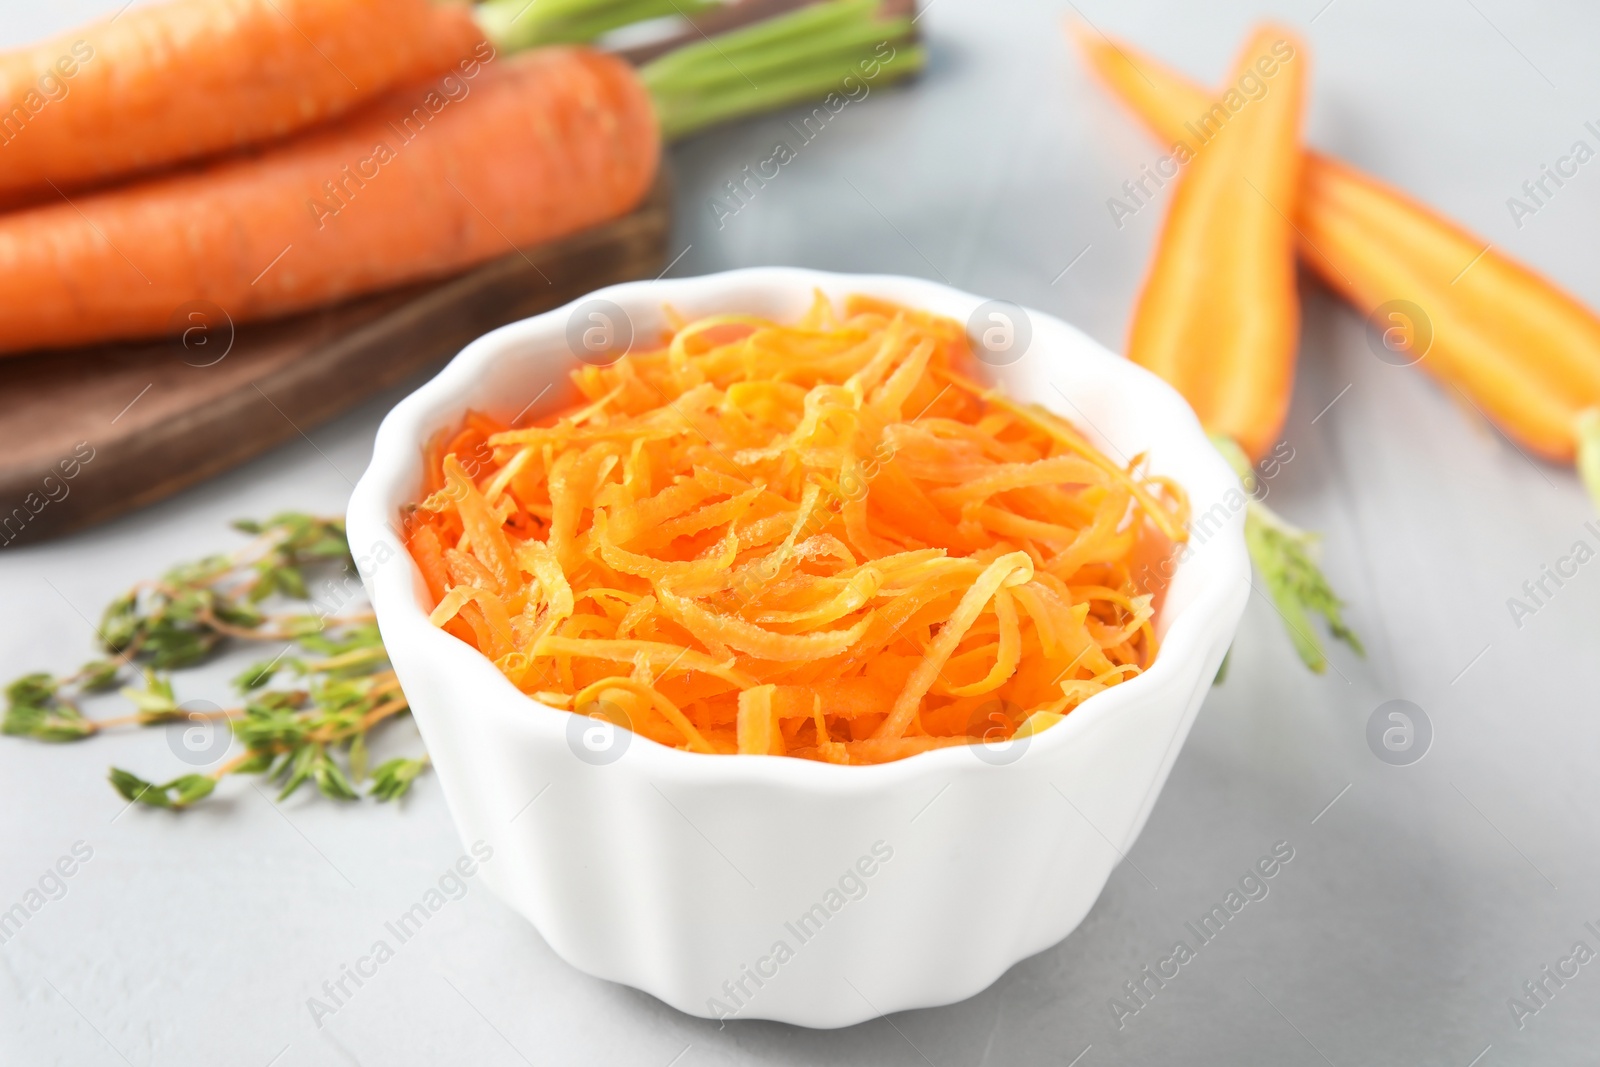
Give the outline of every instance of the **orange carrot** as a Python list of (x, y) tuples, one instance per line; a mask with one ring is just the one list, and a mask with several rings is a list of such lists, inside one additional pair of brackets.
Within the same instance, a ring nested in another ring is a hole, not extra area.
[(579, 48), (486, 63), (473, 57), (448, 76), (393, 91), (351, 114), (253, 152), (177, 173), (0, 217), (0, 288), (9, 300), (0, 326), (0, 354), (160, 334), (181, 305), (198, 300), (218, 305), (235, 323), (280, 315), (398, 284), (434, 277), (614, 218), (638, 204), (656, 172), (663, 129), (681, 137), (713, 124), (822, 94), (853, 77), (885, 84), (917, 70), (925, 59), (908, 16), (879, 17), (879, 0), (830, 0), (675, 49), (634, 72), (617, 59)]
[[(1301, 210), (1302, 258), (1333, 288), (1369, 317), (1387, 300), (1404, 296), (1420, 308), (1432, 333), (1432, 347), (1414, 354), (1419, 366), (1457, 388), (1514, 440), (1551, 461), (1571, 463), (1578, 448), (1580, 416), (1600, 405), (1600, 318), (1552, 283), (1409, 198), (1336, 161), (1325, 159), (1307, 176), (1305, 188), (1316, 204)], [(1421, 325), (1396, 321), (1401, 328)]]
[[(1305, 46), (1286, 30), (1266, 25), (1254, 32), (1233, 69), (1227, 90), (1215, 96), (1205, 94), (1161, 129), (1172, 141), (1180, 173), (1155, 260), (1137, 306), (1127, 356), (1161, 375), (1182, 392), (1249, 489), (1255, 489), (1253, 464), (1279, 440), (1290, 398), (1298, 327), (1292, 219), (1300, 189), (1301, 152), (1299, 134), (1307, 61)], [(1321, 616), (1334, 636), (1361, 651), (1360, 641), (1342, 619), (1341, 602), (1315, 563), (1315, 536), (1289, 525), (1253, 498), (1246, 512), (1245, 541), (1299, 656), (1315, 672), (1326, 670), (1327, 659), (1310, 619)], [(1153, 93), (1158, 90), (1133, 83), (1138, 70), (1116, 62), (1096, 40), (1084, 44), (1119, 91)]]
[[(1216, 99), (1213, 91), (1161, 66), (1152, 58), (1138, 51), (1125, 41), (1110, 38), (1084, 25), (1069, 22), (1068, 31), (1096, 74), (1120, 101), (1129, 107), (1165, 145), (1184, 145), (1183, 152), (1173, 151), (1178, 163), (1186, 162), (1191, 153), (1190, 144), (1205, 131), (1194, 123), (1205, 125)], [(1276, 63), (1269, 55), (1255, 73), (1263, 79), (1276, 74)]]
[[(1427, 321), (1412, 322), (1403, 314), (1374, 325), (1400, 339), (1403, 349), (1427, 337), (1432, 346), (1412, 354), (1421, 367), (1458, 389), (1521, 446), (1555, 461), (1571, 462), (1576, 452), (1593, 496), (1600, 495), (1600, 318), (1559, 287), (1406, 195), (1325, 155), (1307, 150), (1296, 214), (1302, 260), (1369, 319), (1390, 299), (1407, 299), (1419, 307)], [(1183, 143), (1191, 123), (1209, 108), (1210, 92), (1124, 43), (1080, 34), (1079, 41), (1096, 72), (1164, 142)]]
[(265, 154), (0, 217), (0, 285), (9, 306), (0, 320), (0, 353), (161, 333), (174, 309), (188, 300), (210, 300), (237, 321), (278, 315), (394, 284), (440, 275), (503, 252), (580, 230), (629, 211), (650, 187), (658, 163), (659, 137), (651, 100), (630, 68), (614, 57), (582, 48), (541, 50), (498, 61), (443, 87), (426, 83), (397, 92), (332, 127), (311, 131)]
[(1237, 108), (1217, 104), (1221, 118), (1206, 141), (1191, 137), (1191, 155), (1167, 215), (1158, 250), (1137, 306), (1128, 343), (1128, 357), (1165, 378), (1188, 399), (1209, 431), (1235, 441), (1253, 461), (1262, 457), (1278, 439), (1288, 407), (1298, 333), (1298, 304), (1295, 290), (1293, 233), (1289, 220), (1300, 177), (1299, 128), (1307, 63), (1303, 44), (1296, 48), (1288, 31), (1268, 25), (1254, 32), (1236, 67), (1236, 78), (1251, 71), (1260, 56), (1277, 61), (1280, 70), (1271, 90), (1256, 101), (1237, 93)]
[(428, 0), (171, 0), (162, 4), (131, 9), (109, 20), (0, 56), (0, 199), (81, 185), (265, 141), (336, 116), (391, 89), (448, 70), (467, 59), (484, 40), (466, 5)]

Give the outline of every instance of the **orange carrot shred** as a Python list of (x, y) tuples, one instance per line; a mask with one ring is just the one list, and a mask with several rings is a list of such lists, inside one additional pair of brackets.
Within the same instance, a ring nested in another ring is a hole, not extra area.
[(872, 298), (850, 297), (838, 309), (821, 295), (793, 326), (739, 315), (677, 318), (658, 343), (574, 372), (578, 403), (515, 429), (477, 412), (424, 448), (426, 499), (408, 514), (409, 544), (434, 603), (433, 618), (489, 656), (518, 687), (553, 706), (626, 724), (655, 741), (702, 753), (785, 755), (841, 764), (873, 763), (1048, 728), (1092, 695), (1147, 670), (1157, 653), (1153, 621), (1164, 560), (1184, 536), (1189, 504), (1177, 483), (1110, 460), (1066, 420), (976, 384), (970, 347), (960, 323)]

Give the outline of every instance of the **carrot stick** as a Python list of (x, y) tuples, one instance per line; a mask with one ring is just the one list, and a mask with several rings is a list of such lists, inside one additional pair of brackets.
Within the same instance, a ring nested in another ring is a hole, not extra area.
[(1600, 319), (1569, 295), (1482, 241), (1413, 201), (1336, 161), (1323, 159), (1304, 187), (1317, 201), (1314, 209), (1301, 212), (1302, 259), (1367, 317), (1389, 298), (1406, 297), (1418, 305), (1431, 323), (1433, 343), (1419, 358), (1419, 366), (1458, 388), (1513, 439), (1551, 461), (1572, 463), (1577, 448), (1579, 414), (1600, 404)]
[[(1255, 30), (1232, 69), (1227, 91), (1188, 110), (1194, 121), (1166, 124), (1181, 171), (1152, 268), (1137, 304), (1128, 344), (1128, 358), (1161, 375), (1188, 399), (1220, 450), (1253, 491), (1253, 464), (1279, 440), (1289, 403), (1298, 333), (1298, 303), (1295, 288), (1293, 218), (1302, 162), (1299, 133), (1307, 65), (1305, 46), (1286, 30), (1270, 25)], [(1283, 522), (1252, 498), (1246, 514), (1246, 543), (1302, 661), (1316, 673), (1326, 669), (1327, 659), (1310, 619), (1320, 614), (1334, 636), (1361, 650), (1359, 640), (1342, 620), (1341, 603), (1314, 562), (1314, 537)], [(1125, 68), (1109, 63), (1113, 73), (1127, 75)]]
[[(1424, 369), (1459, 390), (1522, 447), (1554, 461), (1576, 462), (1591, 496), (1600, 503), (1600, 318), (1563, 290), (1477, 237), (1398, 191), (1327, 156), (1307, 150), (1296, 218), (1301, 259), (1368, 318), (1391, 298), (1409, 298), (1425, 313), (1432, 346), (1414, 355)], [(1208, 91), (1124, 43), (1079, 32), (1079, 43), (1100, 78), (1165, 142), (1183, 143), (1193, 119), (1208, 108)], [(1392, 319), (1374, 324), (1379, 328), (1401, 327), (1408, 333), (1421, 324)]]
[(1237, 93), (1238, 111), (1224, 110), (1211, 140), (1194, 145), (1195, 157), (1179, 181), (1157, 253), (1136, 308), (1128, 344), (1128, 357), (1165, 378), (1187, 398), (1209, 430), (1235, 440), (1252, 460), (1260, 458), (1279, 438), (1288, 405), (1298, 331), (1298, 305), (1295, 289), (1292, 228), (1287, 217), (1298, 189), (1300, 158), (1298, 140), (1305, 76), (1304, 45), (1297, 50), (1285, 39), (1285, 31), (1268, 26), (1254, 33), (1235, 69), (1251, 72), (1258, 56), (1278, 57), (1281, 67), (1271, 90), (1256, 101)]
[[(1167, 68), (1122, 40), (1110, 38), (1082, 24), (1070, 21), (1066, 29), (1094, 72), (1118, 100), (1128, 107), (1163, 144), (1186, 146), (1183, 156), (1193, 152), (1192, 145), (1198, 140), (1193, 121), (1208, 115), (1215, 96), (1211, 90)], [(1273, 63), (1256, 72), (1264, 76), (1266, 69), (1276, 69)]]
[(334, 117), (395, 87), (452, 69), (484, 41), (466, 6), (419, 0), (171, 0), (162, 4), (130, 9), (114, 18), (0, 56), (0, 194), (0, 200), (65, 189), (268, 140)]

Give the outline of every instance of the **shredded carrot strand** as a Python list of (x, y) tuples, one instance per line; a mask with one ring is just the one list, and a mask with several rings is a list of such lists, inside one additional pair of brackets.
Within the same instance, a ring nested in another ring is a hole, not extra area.
[(423, 451), (425, 498), (406, 512), (407, 540), (434, 604), (432, 620), (485, 652), (521, 690), (552, 706), (587, 715), (596, 707), (654, 740), (696, 752), (772, 754), (855, 765), (1045, 729), (1091, 696), (1147, 669), (1157, 653), (1153, 622), (1167, 568), (1157, 566), (1184, 536), (1189, 503), (1176, 482), (1109, 459), (1067, 420), (974, 383), (972, 353), (960, 323), (870, 298), (850, 296), (839, 309), (819, 294), (810, 311), (790, 325), (737, 315), (687, 320), (669, 310), (670, 332), (610, 363), (573, 372), (580, 401), (522, 428), (507, 428), (481, 412), (430, 439)]

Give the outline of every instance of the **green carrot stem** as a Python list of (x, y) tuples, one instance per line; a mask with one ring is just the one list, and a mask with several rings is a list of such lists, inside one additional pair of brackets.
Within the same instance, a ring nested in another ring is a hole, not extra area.
[[(906, 40), (911, 28), (908, 19), (879, 20), (877, 0), (830, 0), (682, 48), (644, 66), (639, 73), (655, 99), (664, 137), (672, 141), (711, 125), (808, 99), (832, 90), (845, 91), (844, 79), (852, 74), (861, 81), (885, 85), (924, 66), (924, 50)], [(894, 49), (885, 58), (884, 46)]]
[(715, 0), (490, 0), (477, 8), (475, 14), (480, 27), (498, 49), (515, 51), (542, 45), (589, 42), (613, 29), (651, 19), (676, 15), (693, 16), (715, 6)]
[[(835, 89), (845, 91), (844, 79), (853, 73), (860, 81), (885, 84), (922, 68), (926, 54), (910, 41), (912, 27), (909, 18), (879, 19), (880, 0), (822, 0), (799, 9), (680, 47), (641, 67), (640, 76), (654, 96), (666, 139), (679, 138), (714, 124), (791, 104)], [(692, 17), (716, 6), (721, 0), (488, 0), (475, 9), (479, 25), (500, 50), (511, 51), (552, 44), (589, 42), (613, 29), (654, 18), (674, 16)]]
[[(708, 98), (670, 100), (662, 115), (663, 135), (671, 141), (716, 124), (813, 98), (839, 86), (843, 76), (849, 73), (849, 67), (831, 66), (824, 68), (797, 72), (789, 77), (768, 81), (758, 87), (721, 93)], [(898, 80), (922, 68), (926, 60), (925, 52), (918, 46), (907, 46), (899, 49), (891, 60), (880, 62), (880, 71), (875, 81), (884, 84)]]
[(1600, 509), (1600, 408), (1590, 408), (1580, 414), (1577, 421), (1577, 435), (1578, 439), (1576, 467), (1582, 481), (1593, 503)]
[(487, 0), (475, 7), (474, 16), (481, 25), (490, 23), (506, 25), (522, 24), (578, 16), (615, 4), (618, 0)]
[(670, 16), (677, 13), (670, 0), (639, 0), (598, 11), (589, 16), (548, 26), (541, 44), (573, 44), (590, 42), (613, 30), (637, 23)]
[(871, 19), (878, 10), (879, 0), (827, 0), (720, 34), (713, 38), (684, 46), (655, 59), (646, 67), (660, 77), (702, 61), (723, 59), (732, 53), (749, 53), (769, 44), (790, 44), (839, 27)]
[(1294, 527), (1254, 497), (1257, 479), (1250, 461), (1234, 440), (1213, 433), (1211, 441), (1238, 474), (1250, 499), (1247, 504), (1244, 535), (1248, 553), (1267, 587), (1267, 591), (1302, 662), (1315, 673), (1324, 673), (1328, 662), (1311, 618), (1320, 615), (1334, 639), (1346, 641), (1358, 655), (1365, 651), (1356, 633), (1343, 621), (1343, 603), (1317, 564), (1319, 535)]
[[(674, 91), (707, 90), (734, 83), (761, 85), (764, 80), (791, 70), (799, 61), (821, 69), (836, 64), (842, 77), (856, 60), (874, 58), (874, 47), (902, 39), (911, 30), (908, 18), (885, 22), (871, 21), (826, 29), (792, 41), (775, 41), (737, 54), (737, 60), (708, 53), (702, 62), (671, 72), (667, 82)], [(658, 71), (646, 75), (647, 84), (661, 80)], [(803, 58), (796, 58), (803, 51)]]

